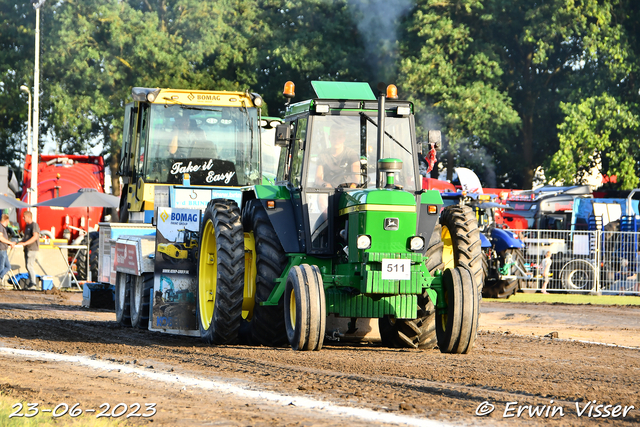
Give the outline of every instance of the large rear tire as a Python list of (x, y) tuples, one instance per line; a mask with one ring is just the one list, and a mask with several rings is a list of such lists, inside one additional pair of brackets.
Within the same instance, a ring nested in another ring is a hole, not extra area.
[(198, 269), (198, 292), (197, 319), (202, 340), (210, 344), (231, 344), (236, 342), (243, 318), (242, 313), (245, 262), (244, 243), (244, 236), (239, 208), (234, 201), (220, 199), (210, 201), (205, 211), (200, 231), (200, 239)]
[(467, 354), (473, 346), (477, 333), (479, 313), (479, 306), (478, 289), (470, 272), (461, 266), (451, 269), (445, 270), (443, 277), (444, 295), (447, 305), (446, 311), (439, 314), (436, 318), (436, 330), (440, 351), (445, 353)]
[(115, 295), (115, 301), (116, 321), (124, 326), (131, 326), (130, 301), (130, 287), (131, 279), (129, 274), (117, 272), (116, 276)]
[(468, 206), (464, 205), (452, 205), (444, 208), (440, 218), (442, 241), (444, 245), (443, 250), (443, 257), (444, 269), (458, 267), (462, 267), (468, 270), (473, 277), (474, 282), (478, 288), (478, 295), (480, 299), (484, 281), (484, 277), (480, 235), (477, 225), (477, 220), (472, 209)]
[(253, 310), (253, 317), (250, 323), (252, 341), (267, 346), (281, 346), (287, 342), (287, 332), (285, 326), (283, 303), (276, 306), (263, 306), (259, 303), (266, 301), (276, 286), (275, 280), (281, 276), (287, 264), (287, 258), (274, 229), (264, 208), (259, 200), (252, 200), (246, 205), (243, 216), (246, 231), (253, 232), (255, 242), (256, 260), (256, 277), (255, 304)]
[(285, 321), (287, 337), (292, 348), (297, 351), (313, 351), (322, 349), (326, 325), (326, 310), (324, 289), (321, 275), (317, 266), (311, 266), (306, 263), (291, 269), (288, 275), (284, 297)]
[(130, 306), (131, 324), (133, 328), (148, 329), (149, 324), (150, 302), (151, 299), (150, 292), (153, 287), (154, 273), (145, 273), (141, 276), (134, 276), (131, 283), (130, 298)]
[[(435, 309), (426, 292), (418, 297), (418, 317), (415, 319), (395, 319), (390, 316), (385, 316), (379, 320), (378, 324), (381, 338), (383, 344), (389, 347), (433, 349), (437, 344), (437, 340), (435, 326)], [(433, 277), (436, 270), (443, 270), (443, 263), (442, 256), (443, 244), (441, 238), (441, 224), (436, 224), (433, 234), (431, 236), (428, 248), (426, 252), (427, 259), (426, 266)]]

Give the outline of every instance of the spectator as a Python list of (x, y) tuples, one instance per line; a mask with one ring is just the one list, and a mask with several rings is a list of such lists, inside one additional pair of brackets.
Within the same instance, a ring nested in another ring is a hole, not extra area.
[(610, 290), (618, 292), (622, 295), (626, 291), (636, 291), (637, 274), (630, 267), (629, 262), (626, 258), (622, 258), (620, 265), (620, 271), (614, 275), (614, 279), (615, 281), (611, 287)]
[(0, 282), (4, 283), (4, 278), (7, 273), (11, 270), (11, 266), (8, 255), (7, 251), (8, 247), (14, 248), (15, 242), (10, 241), (8, 236), (7, 227), (9, 223), (9, 215), (3, 213), (0, 222)]
[(32, 290), (37, 289), (35, 268), (35, 264), (38, 260), (39, 250), (39, 244), (40, 230), (38, 224), (33, 221), (33, 217), (31, 211), (25, 211), (23, 215), (25, 223), (24, 237), (16, 246), (24, 246), (24, 255), (26, 267), (29, 274), (29, 284), (27, 285), (27, 289)]
[(542, 294), (549, 294), (546, 290), (550, 279), (552, 261), (551, 256), (551, 252), (547, 251), (544, 258), (539, 267), (543, 276), (544, 280), (541, 291)]

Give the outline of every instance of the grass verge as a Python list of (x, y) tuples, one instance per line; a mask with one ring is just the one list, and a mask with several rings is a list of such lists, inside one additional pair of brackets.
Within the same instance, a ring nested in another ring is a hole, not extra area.
[(565, 294), (552, 293), (546, 294), (522, 293), (518, 293), (506, 299), (499, 299), (483, 298), (484, 301), (510, 303), (523, 303), (578, 304), (605, 305), (640, 306), (640, 297), (634, 296), (615, 296), (603, 295)]

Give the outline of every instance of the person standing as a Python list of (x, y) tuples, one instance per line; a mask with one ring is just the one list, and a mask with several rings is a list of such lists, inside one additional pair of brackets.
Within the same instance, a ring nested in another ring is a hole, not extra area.
[(33, 217), (31, 211), (25, 211), (23, 217), (26, 225), (25, 226), (24, 237), (17, 245), (24, 247), (24, 253), (26, 268), (28, 272), (30, 282), (27, 287), (27, 289), (37, 289), (35, 268), (35, 264), (38, 259), (39, 251), (39, 244), (40, 230), (38, 224), (33, 221)]
[(11, 270), (11, 266), (8, 255), (7, 250), (10, 246), (12, 249), (15, 245), (15, 242), (10, 241), (8, 236), (7, 227), (9, 223), (9, 215), (3, 213), (0, 222), (0, 282), (4, 283), (3, 280), (6, 274)]
[(544, 280), (541, 291), (542, 294), (547, 294), (548, 292), (546, 291), (550, 278), (550, 272), (552, 263), (551, 256), (551, 252), (547, 251), (545, 257), (541, 263), (540, 266)]

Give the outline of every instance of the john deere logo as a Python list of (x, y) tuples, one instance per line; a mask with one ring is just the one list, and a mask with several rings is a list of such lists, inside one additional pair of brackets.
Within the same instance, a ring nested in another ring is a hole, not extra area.
[(160, 217), (164, 223), (168, 218), (169, 216), (166, 211), (163, 211), (160, 215)]
[(190, 101), (194, 101), (192, 100), (196, 97), (191, 93), (187, 96)]
[(399, 226), (399, 219), (397, 218), (385, 218), (384, 223), (384, 230), (392, 230), (390, 231), (398, 230)]

